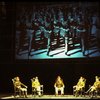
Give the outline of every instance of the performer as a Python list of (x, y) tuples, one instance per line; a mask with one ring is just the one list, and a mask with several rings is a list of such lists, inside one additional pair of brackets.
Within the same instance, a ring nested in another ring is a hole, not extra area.
[(60, 30), (60, 36), (63, 37), (64, 42), (65, 46), (65, 51), (64, 51), (66, 55), (68, 55), (67, 52), (68, 54), (69, 46), (68, 44), (69, 40), (69, 28), (67, 27), (61, 27)]
[(80, 92), (78, 91), (83, 91), (81, 90), (85, 87), (86, 79), (81, 76), (77, 84), (78, 85), (73, 86), (74, 90), (74, 91), (76, 94)]
[(55, 94), (58, 95), (58, 91), (61, 91), (61, 95), (64, 95), (64, 88), (65, 86), (63, 81), (59, 75), (56, 80), (54, 85), (55, 89)]
[(33, 81), (32, 82), (32, 88), (34, 88), (38, 94), (40, 96), (41, 96), (41, 92), (40, 88), (41, 90), (40, 85), (41, 87), (38, 77), (35, 77)]
[[(19, 77), (18, 76), (14, 78), (14, 86), (21, 91), (22, 91), (22, 94), (26, 96), (24, 97), (27, 97), (27, 86), (25, 85), (21, 82)], [(22, 88), (22, 86), (23, 86), (23, 87)]]
[(78, 24), (76, 29), (77, 37), (79, 37), (80, 42), (81, 46), (81, 51), (82, 49), (83, 56), (87, 56), (85, 55), (86, 45), (88, 44), (87, 39), (88, 41), (88, 34), (87, 36), (88, 31), (87, 33), (86, 21), (84, 19), (83, 20), (81, 16), (79, 19), (78, 17)]
[(52, 48), (52, 42), (54, 39), (54, 35), (53, 31), (54, 27), (53, 25), (53, 21), (49, 22), (48, 21), (49, 25), (46, 27), (46, 31), (45, 35), (46, 33), (45, 37), (47, 38), (47, 56), (51, 56), (49, 54)]
[(100, 88), (100, 81), (98, 76), (95, 76), (95, 80), (94, 84), (90, 87), (86, 93), (89, 93), (87, 92), (92, 93), (96, 91)]

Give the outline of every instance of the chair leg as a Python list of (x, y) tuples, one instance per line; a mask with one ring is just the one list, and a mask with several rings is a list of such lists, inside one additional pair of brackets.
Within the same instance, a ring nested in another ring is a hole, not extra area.
[(36, 91), (34, 91), (34, 98), (36, 95)]
[(16, 92), (14, 92), (14, 96), (16, 99)]
[(76, 91), (75, 95), (77, 96), (75, 97), (79, 96), (79, 91)]
[(32, 97), (33, 95), (33, 90), (32, 92)]
[(21, 98), (21, 92), (20, 90), (19, 95)]
[(75, 91), (73, 89), (73, 96), (75, 96)]

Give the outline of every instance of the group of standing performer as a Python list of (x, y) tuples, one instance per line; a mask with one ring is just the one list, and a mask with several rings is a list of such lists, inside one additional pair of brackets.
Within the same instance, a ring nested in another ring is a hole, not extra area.
[[(85, 54), (85, 50), (88, 49), (89, 44), (88, 43), (89, 38), (91, 34), (97, 34), (97, 30), (97, 26), (99, 22), (98, 10), (96, 8), (93, 10), (92, 6), (83, 8), (81, 6), (59, 5), (58, 7), (57, 5), (49, 6), (50, 5), (44, 6), (43, 5), (39, 7), (35, 6), (32, 6), (28, 8), (27, 6), (21, 6), (22, 10), (20, 14), (19, 11), (17, 15), (16, 28), (16, 32), (18, 43), (17, 53), (19, 53), (22, 45), (23, 39), (25, 39), (25, 34), (29, 40), (28, 45), (29, 43), (29, 55), (31, 55), (31, 51), (33, 47), (34, 50), (40, 49), (41, 45), (47, 48), (47, 53), (48, 57), (50, 55), (50, 51), (54, 48), (58, 48), (61, 43), (61, 37), (63, 40), (63, 42), (65, 46), (65, 54), (67, 55), (69, 54), (67, 54), (70, 49), (69, 43), (71, 38), (72, 45), (75, 46), (75, 41), (78, 40), (79, 40), (80, 45), (84, 56)], [(52, 42), (54, 41), (56, 42), (56, 46), (54, 47)], [(93, 29), (95, 25), (95, 30), (96, 32), (93, 32)], [(40, 40), (37, 42), (38, 38)], [(19, 6), (18, 6), (19, 8), (21, 7)], [(40, 43), (44, 42), (43, 43), (43, 44)]]

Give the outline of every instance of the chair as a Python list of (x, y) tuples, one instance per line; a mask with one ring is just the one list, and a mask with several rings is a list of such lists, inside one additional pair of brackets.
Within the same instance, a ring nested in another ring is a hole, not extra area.
[(59, 87), (61, 88), (55, 87), (55, 96), (61, 94), (59, 95), (64, 95), (64, 87)]
[(73, 87), (73, 95), (76, 96), (80, 96), (78, 95), (83, 96), (81, 95), (85, 96), (85, 87), (84, 87), (79, 90), (75, 90), (77, 89)]
[(16, 97), (18, 93), (19, 97), (21, 97), (21, 90), (17, 88), (16, 89), (15, 83), (15, 79), (12, 79), (13, 84), (14, 88), (14, 97)]
[(100, 96), (100, 88), (98, 88), (96, 94), (98, 96)]
[(85, 97), (85, 90), (86, 78), (84, 81), (84, 86), (77, 90), (76, 87), (80, 87), (76, 85), (74, 86), (73, 87), (73, 95), (76, 96), (82, 95), (80, 96), (84, 95)]
[[(23, 23), (19, 23), (21, 24), (17, 27), (19, 27), (17, 31), (16, 29), (16, 54), (18, 55), (22, 55), (23, 53), (23, 51), (27, 51), (28, 55), (29, 56), (31, 52), (32, 46), (32, 42), (34, 37), (33, 32), (35, 31), (31, 28), (29, 27), (32, 27)], [(29, 24), (28, 22), (27, 24)]]
[[(41, 96), (43, 95), (43, 85), (40, 85), (39, 89), (36, 88), (32, 86), (32, 96), (35, 95), (33, 96), (39, 95), (40, 96), (38, 93), (40, 92)], [(33, 83), (35, 78), (33, 78), (32, 80), (31, 78), (31, 83)]]
[(94, 87), (90, 85), (89, 86), (89, 91), (88, 89), (89, 93), (90, 98), (91, 97), (95, 96), (94, 97), (100, 96), (100, 87), (99, 87), (95, 89), (93, 90), (95, 91), (91, 91), (91, 87)]
[(67, 39), (67, 49), (65, 54), (69, 56), (72, 54), (68, 54), (69, 51), (76, 48), (81, 48), (81, 50), (84, 56), (85, 54), (85, 47), (86, 49), (85, 40), (87, 40), (83, 37), (85, 37), (85, 32), (86, 34), (85, 30), (79, 30), (73, 27), (71, 27), (68, 34)]
[(55, 95), (58, 95), (60, 91), (61, 96), (62, 95), (64, 95), (64, 90), (65, 86), (63, 81), (64, 80), (60, 78), (62, 77), (58, 76), (54, 84), (55, 91)]
[(13, 79), (12, 80), (14, 88), (14, 97), (18, 97), (16, 96), (19, 95), (19, 97), (25, 97), (23, 96), (27, 97), (27, 86), (22, 83), (19, 81), (21, 83), (16, 82), (16, 77)]
[(73, 86), (73, 95), (76, 96), (82, 95), (80, 96), (84, 95), (85, 97), (85, 87), (81, 88), (80, 90), (76, 90), (75, 86), (74, 88)]
[(29, 46), (29, 51), (31, 57), (33, 54), (31, 56), (31, 52), (42, 49), (46, 48), (47, 40), (45, 36), (44, 37), (45, 29), (43, 26), (34, 26), (38, 28), (35, 30), (34, 31), (31, 37), (30, 36), (30, 40), (29, 43), (30, 41)]

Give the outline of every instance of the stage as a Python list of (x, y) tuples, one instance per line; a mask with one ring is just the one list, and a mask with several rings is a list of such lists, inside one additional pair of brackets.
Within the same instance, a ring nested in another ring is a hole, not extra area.
[(42, 97), (36, 96), (34, 98), (34, 94), (33, 97), (30, 93), (30, 96), (29, 94), (27, 98), (16, 96), (16, 98), (13, 96), (15, 95), (9, 95), (11, 94), (7, 95), (1, 95), (0, 98), (1, 99), (100, 99), (100, 96), (94, 97), (89, 97), (88, 95), (75, 97), (76, 96), (70, 95), (66, 95), (60, 96), (62, 95), (57, 96), (53, 95), (46, 95), (40, 96)]

